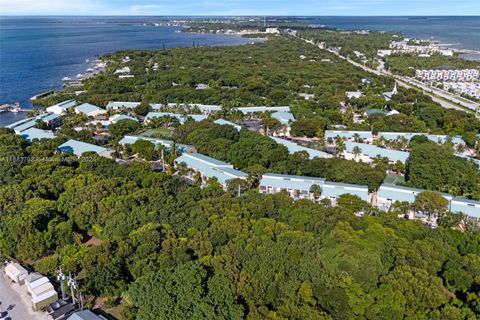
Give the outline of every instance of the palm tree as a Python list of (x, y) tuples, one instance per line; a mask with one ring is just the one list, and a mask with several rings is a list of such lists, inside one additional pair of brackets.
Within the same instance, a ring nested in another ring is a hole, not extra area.
[(309, 191), (314, 197), (315, 201), (317, 201), (320, 197), (323, 191), (321, 187), (317, 184), (312, 184), (309, 190)]
[(360, 147), (356, 146), (355, 146), (352, 151), (352, 152), (354, 155), (355, 160), (358, 160), (359, 155), (363, 152), (362, 151)]
[(345, 144), (342, 138), (340, 137), (336, 137), (335, 140), (335, 144), (336, 144), (335, 148), (335, 152), (338, 154), (341, 154), (344, 150), (345, 152)]

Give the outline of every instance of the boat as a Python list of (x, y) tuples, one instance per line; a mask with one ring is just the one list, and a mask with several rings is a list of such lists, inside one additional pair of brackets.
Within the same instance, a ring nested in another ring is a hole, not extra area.
[(88, 59), (86, 59), (85, 62), (88, 63), (91, 61)]
[(20, 103), (16, 102), (13, 106), (10, 107), (10, 111), (13, 113), (17, 113), (21, 111), (22, 111)]

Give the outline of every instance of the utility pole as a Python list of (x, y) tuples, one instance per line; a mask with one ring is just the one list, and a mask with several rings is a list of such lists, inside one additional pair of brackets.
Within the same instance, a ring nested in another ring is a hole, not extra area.
[(60, 283), (62, 295), (62, 300), (66, 300), (64, 284), (65, 278), (65, 276), (62, 271), (61, 267), (61, 265), (57, 271), (57, 279)]
[(73, 278), (71, 273), (69, 273), (68, 279), (67, 283), (71, 290), (72, 302), (74, 304), (76, 303), (75, 294), (74, 289), (75, 291), (76, 287), (75, 279)]
[(161, 152), (162, 168), (162, 172), (165, 172), (165, 168), (164, 153), (164, 149), (162, 148)]

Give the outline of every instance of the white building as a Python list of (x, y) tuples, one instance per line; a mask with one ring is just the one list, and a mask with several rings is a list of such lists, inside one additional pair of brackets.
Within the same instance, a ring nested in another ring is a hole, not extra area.
[[(197, 153), (190, 153), (186, 152), (179, 157), (174, 162), (177, 168), (183, 163), (190, 169), (200, 174), (202, 178), (202, 185), (204, 185), (209, 178), (215, 177), (225, 190), (228, 180), (237, 179), (241, 179), (245, 180), (248, 176), (247, 174), (241, 171), (234, 169), (232, 165), (222, 161)], [(194, 173), (187, 173), (187, 178), (194, 179), (195, 175)]]
[(13, 281), (18, 284), (24, 284), (25, 280), (26, 279), (28, 275), (28, 271), (25, 269), (19, 264), (14, 262), (9, 262), (5, 268), (5, 273), (9, 279), (10, 278)]
[(72, 100), (74, 99), (70, 100), (67, 100), (54, 105), (46, 108), (46, 111), (49, 112), (54, 113), (58, 115), (66, 114), (69, 108), (73, 108), (77, 104), (76, 100)]
[(78, 114), (84, 114), (87, 116), (95, 117), (98, 115), (104, 114), (108, 112), (104, 109), (100, 108), (97, 106), (88, 103), (84, 103), (76, 107), (75, 108), (75, 112)]
[(352, 99), (353, 98), (358, 99), (362, 97), (363, 95), (364, 94), (360, 91), (348, 91), (346, 92), (345, 93), (345, 94), (348, 99)]

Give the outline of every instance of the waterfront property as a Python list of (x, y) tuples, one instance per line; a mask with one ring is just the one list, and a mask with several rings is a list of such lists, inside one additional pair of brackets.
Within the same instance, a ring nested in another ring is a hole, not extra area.
[(309, 157), (309, 159), (312, 159), (316, 157), (323, 158), (329, 158), (333, 157), (332, 155), (322, 151), (310, 148), (304, 147), (295, 143), (291, 141), (275, 137), (269, 137), (279, 144), (284, 145), (288, 150), (290, 154), (292, 154), (296, 152), (301, 152), (303, 151), (308, 153)]
[(244, 114), (249, 114), (267, 112), (290, 112), (290, 107), (288, 106), (266, 107), (268, 106), (254, 106), (252, 107), (244, 107), (238, 108), (235, 110), (239, 111)]
[(325, 130), (325, 137), (326, 143), (330, 145), (334, 144), (336, 139), (340, 138), (346, 141), (365, 142), (372, 143), (374, 138), (372, 132), (368, 131), (352, 131), (332, 130)]
[(77, 114), (83, 114), (90, 117), (95, 117), (102, 114), (105, 114), (107, 111), (97, 106), (88, 103), (84, 103), (74, 108)]
[(71, 100), (67, 100), (54, 105), (46, 108), (46, 112), (51, 112), (60, 115), (64, 114), (68, 112), (68, 109), (75, 107), (77, 105), (77, 101), (72, 99)]
[(107, 103), (106, 109), (109, 110), (119, 111), (122, 110), (130, 110), (135, 108), (141, 104), (140, 102), (121, 102), (111, 101)]
[(400, 162), (405, 164), (410, 154), (407, 152), (382, 148), (369, 144), (352, 142), (348, 141), (345, 144), (345, 149), (343, 153), (344, 158), (348, 160), (363, 161), (361, 162), (371, 163), (376, 157), (386, 158), (392, 163)]
[(6, 126), (6, 127), (14, 130), (18, 134), (28, 129), (32, 128), (36, 126), (38, 122), (43, 122), (51, 126), (58, 126), (61, 120), (61, 116), (55, 113), (47, 112), (49, 113), (44, 113), (34, 117), (21, 120)]
[(55, 134), (51, 131), (47, 130), (43, 130), (32, 127), (32, 128), (22, 131), (19, 135), (26, 140), (31, 142), (32, 141), (36, 139), (40, 140), (43, 139), (51, 139), (55, 138)]
[(109, 122), (113, 124), (117, 123), (117, 122), (125, 120), (129, 120), (137, 122), (139, 122), (135, 117), (119, 114), (115, 115), (114, 115), (109, 118)]
[(314, 200), (315, 196), (312, 189), (312, 185), (318, 185), (321, 189), (325, 182), (325, 179), (319, 178), (301, 176), (285, 175), (280, 174), (266, 173), (262, 177), (259, 188), (260, 193), (265, 194), (272, 194), (284, 191), (288, 193), (293, 199), (301, 199), (305, 198)]
[(103, 157), (110, 158), (112, 151), (106, 148), (76, 140), (71, 139), (66, 142), (58, 147), (59, 152), (71, 153), (79, 157), (84, 153), (90, 152), (94, 152)]
[(215, 177), (222, 186), (226, 188), (228, 180), (235, 179), (246, 179), (248, 175), (241, 171), (234, 169), (232, 165), (222, 161), (197, 153), (184, 153), (183, 155), (177, 158), (174, 162), (177, 169), (181, 170), (183, 162), (188, 170), (189, 169), (186, 175), (189, 179), (194, 180), (195, 178), (195, 173), (199, 173), (202, 179), (202, 185), (204, 185), (209, 178)]
[(238, 131), (240, 131), (242, 127), (241, 126), (234, 123), (230, 121), (223, 119), (218, 119), (214, 121), (215, 124), (222, 125), (229, 125), (233, 127)]
[(149, 112), (145, 118), (144, 122), (147, 123), (152, 119), (154, 118), (169, 117), (175, 118), (182, 124), (186, 122), (187, 120), (191, 118), (193, 120), (198, 122), (204, 120), (208, 118), (208, 116), (204, 115), (194, 114), (184, 115), (175, 113), (165, 112)]

